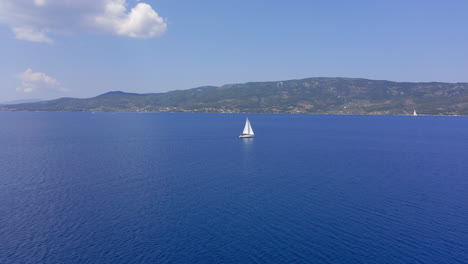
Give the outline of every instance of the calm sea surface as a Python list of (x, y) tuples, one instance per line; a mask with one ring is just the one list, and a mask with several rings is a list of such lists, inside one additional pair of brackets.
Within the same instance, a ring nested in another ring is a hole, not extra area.
[(442, 263), (468, 263), (468, 117), (272, 115), (248, 115), (257, 137), (252, 140), (238, 139), (247, 115), (229, 114), (32, 113), (0, 112), (0, 263)]

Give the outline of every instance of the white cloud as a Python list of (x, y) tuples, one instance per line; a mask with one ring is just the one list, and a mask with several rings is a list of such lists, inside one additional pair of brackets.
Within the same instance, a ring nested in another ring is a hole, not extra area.
[(50, 38), (46, 36), (45, 30), (39, 31), (36, 29), (31, 27), (25, 26), (22, 26), (18, 27), (13, 27), (12, 29), (15, 34), (16, 39), (25, 40), (36, 42), (43, 42), (50, 43), (54, 42)]
[(139, 3), (127, 13), (124, 0), (117, 0), (108, 3), (103, 14), (95, 17), (94, 19), (96, 23), (102, 30), (113, 34), (137, 38), (149, 38), (162, 35), (167, 30), (167, 25), (164, 20), (153, 10), (151, 6), (145, 3)]
[(46, 3), (46, 1), (44, 0), (34, 0), (35, 5), (40, 6), (44, 6)]
[(17, 76), (21, 80), (21, 85), (15, 91), (26, 93), (31, 93), (38, 90), (48, 89), (50, 90), (62, 92), (69, 91), (62, 87), (59, 81), (52, 77), (44, 73), (40, 72), (34, 72), (29, 68)]
[[(136, 38), (149, 38), (161, 36), (167, 29), (167, 23), (149, 4), (140, 2), (136, 0), (0, 0), (0, 24), (6, 24), (11, 28), (17, 39), (39, 42), (52, 43), (53, 41), (51, 37), (55, 34), (68, 34), (82, 31)], [(129, 2), (133, 2), (133, 8), (132, 6)]]

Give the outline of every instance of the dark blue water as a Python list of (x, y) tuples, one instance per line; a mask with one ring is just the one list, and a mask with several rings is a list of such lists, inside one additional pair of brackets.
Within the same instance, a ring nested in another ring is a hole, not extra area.
[(258, 137), (252, 140), (237, 139), (247, 116), (232, 114), (144, 114), (78, 113), (22, 113), (0, 112), (0, 263), (468, 263), (468, 117), (333, 116), (301, 115), (248, 115)]

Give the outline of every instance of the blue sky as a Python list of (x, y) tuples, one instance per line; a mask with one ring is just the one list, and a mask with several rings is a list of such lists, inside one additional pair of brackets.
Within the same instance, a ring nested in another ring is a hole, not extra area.
[(60, 97), (90, 97), (113, 90), (144, 93), (184, 89), (205, 85), (216, 85), (254, 81), (282, 80), (321, 76), (357, 77), (403, 81), (427, 81), (468, 82), (468, 1), (317, 1), (293, 0), (289, 1), (261, 0), (214, 1), (140, 0), (81, 0), (78, 4), (71, 0), (0, 0), (0, 101), (30, 98), (50, 99)]

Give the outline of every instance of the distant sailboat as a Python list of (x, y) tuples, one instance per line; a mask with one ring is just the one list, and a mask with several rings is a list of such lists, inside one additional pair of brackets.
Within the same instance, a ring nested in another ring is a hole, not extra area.
[(244, 129), (242, 133), (239, 137), (240, 138), (250, 138), (254, 137), (254, 133), (248, 118), (247, 117)]
[(417, 116), (418, 115), (415, 109), (413, 112), (413, 116)]

